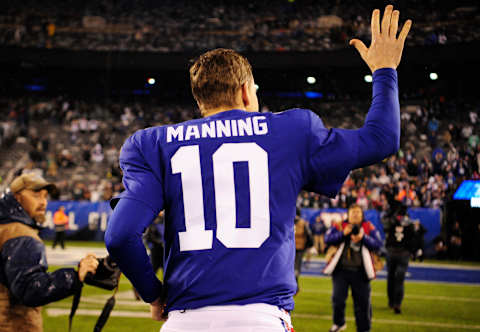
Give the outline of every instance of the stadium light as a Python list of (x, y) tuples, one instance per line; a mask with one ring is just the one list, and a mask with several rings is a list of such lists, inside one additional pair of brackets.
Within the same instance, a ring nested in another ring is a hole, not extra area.
[(147, 80), (148, 84), (153, 85), (155, 84), (156, 80), (153, 78), (148, 78)]
[(429, 74), (429, 78), (432, 80), (437, 80), (438, 78), (438, 74), (434, 72), (432, 72)]
[(364, 77), (364, 81), (368, 83), (371, 83), (373, 79), (372, 80), (372, 75), (365, 75)]
[(307, 77), (307, 82), (310, 84), (315, 84), (316, 82), (316, 78), (311, 76)]

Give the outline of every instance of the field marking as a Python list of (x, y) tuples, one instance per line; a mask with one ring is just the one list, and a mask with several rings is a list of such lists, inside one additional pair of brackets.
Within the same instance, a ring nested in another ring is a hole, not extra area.
[[(130, 311), (121, 311), (113, 310), (109, 316), (116, 317), (139, 318), (151, 318), (150, 312)], [(67, 309), (53, 308), (49, 308), (45, 310), (49, 316), (54, 317), (69, 315), (71, 310)], [(102, 310), (92, 309), (79, 309), (76, 311), (76, 315), (91, 316), (100, 316)]]
[[(118, 305), (134, 306), (141, 307), (149, 308), (149, 304), (142, 301), (130, 300), (118, 300), (117, 298), (115, 302), (117, 306)], [(89, 297), (86, 297), (81, 299), (81, 303), (86, 303), (103, 304), (105, 303), (105, 299), (101, 299)]]
[[(426, 268), (434, 268), (441, 269), (443, 268), (448, 269), (471, 270), (480, 270), (480, 265), (464, 265), (452, 263), (444, 263), (438, 262), (440, 263), (428, 262), (430, 263), (422, 262), (415, 262), (409, 261), (409, 266), (415, 267)], [(301, 264), (308, 264), (312, 263), (312, 265), (320, 265), (326, 263), (325, 259), (313, 259), (310, 261), (303, 260)], [(386, 259), (382, 259), (383, 262), (386, 263)]]
[[(457, 302), (467, 302), (480, 303), (480, 299), (478, 298), (453, 297), (443, 296), (420, 295), (413, 295), (405, 294), (405, 298), (409, 299), (430, 300), (437, 300)], [(329, 290), (317, 290), (307, 289), (301, 288), (301, 292), (319, 294), (326, 294), (331, 295), (333, 291)], [(372, 292), (371, 295), (377, 297), (386, 297), (387, 295), (386, 293)]]
[[(410, 279), (406, 279), (404, 280), (408, 283), (414, 283), (435, 284), (439, 284), (449, 286), (463, 286), (480, 287), (480, 283), (457, 282), (443, 281), (421, 280)], [(303, 272), (301, 272), (302, 279), (303, 278), (321, 279), (323, 278), (328, 279), (332, 277), (328, 275), (318, 274), (306, 274)], [(377, 280), (382, 281), (386, 281), (386, 278), (378, 278), (374, 280)], [(386, 277), (386, 272), (385, 275)]]
[[(480, 330), (480, 325), (453, 324), (447, 323), (425, 322), (418, 321), (400, 320), (377, 319), (373, 318), (372, 322), (377, 324), (402, 325), (416, 326), (433, 327), (456, 329), (476, 329)], [(141, 318), (151, 318), (151, 314), (147, 312), (118, 311), (114, 310), (110, 313), (112, 317)], [(52, 317), (65, 316), (70, 314), (70, 310), (66, 309), (52, 308), (47, 308), (47, 315)], [(292, 317), (326, 320), (331, 320), (332, 316), (309, 314), (298, 314), (294, 313)], [(78, 309), (76, 313), (77, 315), (92, 316), (98, 316), (101, 314), (101, 310), (87, 309)], [(348, 321), (355, 321), (354, 317), (349, 316), (345, 318)]]
[[(414, 326), (437, 327), (441, 328), (462, 329), (480, 329), (480, 325), (474, 325), (443, 323), (430, 322), (426, 322), (406, 320), (399, 320), (379, 319), (373, 318), (372, 321), (373, 323), (395, 325), (407, 325)], [(333, 317), (326, 315), (304, 314), (297, 314), (293, 313), (293, 318), (297, 317), (302, 318), (316, 319), (327, 320), (331, 320)], [(355, 318), (352, 316), (347, 316), (345, 320), (355, 322)]]

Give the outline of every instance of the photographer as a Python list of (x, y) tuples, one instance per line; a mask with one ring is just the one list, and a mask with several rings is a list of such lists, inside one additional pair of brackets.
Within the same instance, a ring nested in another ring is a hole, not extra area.
[(375, 278), (375, 271), (371, 253), (378, 250), (383, 244), (379, 233), (372, 223), (365, 221), (362, 208), (354, 203), (348, 210), (348, 220), (341, 225), (334, 225), (326, 232), (325, 243), (332, 246), (327, 255), (327, 259), (331, 256), (324, 271), (325, 274), (332, 274), (333, 290), (332, 298), (333, 312), (333, 325), (329, 331), (331, 332), (342, 331), (346, 329), (345, 314), (345, 306), (349, 287), (351, 287), (354, 304), (354, 308), (357, 331), (365, 332), (370, 330), (372, 313), (370, 297), (370, 280)]
[(88, 272), (95, 273), (98, 263), (94, 254), (89, 254), (80, 261), (78, 271), (71, 268), (60, 269), (51, 273), (47, 272), (48, 266), (46, 261), (45, 246), (39, 236), (38, 232), (45, 220), (48, 193), (57, 189), (54, 185), (45, 181), (42, 177), (35, 174), (31, 173), (21, 175), (13, 180), (10, 186), (10, 193), (4, 194), (0, 200), (0, 332), (18, 332), (22, 331), (39, 332), (43, 331), (42, 322), (41, 306), (70, 296), (80, 289)]

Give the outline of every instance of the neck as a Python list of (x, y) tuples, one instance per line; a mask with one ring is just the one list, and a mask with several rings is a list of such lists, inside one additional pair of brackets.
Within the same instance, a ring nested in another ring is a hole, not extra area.
[(202, 115), (203, 117), (207, 117), (218, 113), (235, 109), (242, 110), (246, 111), (245, 106), (241, 105), (237, 105), (233, 106), (221, 106), (223, 107), (205, 109), (201, 110)]

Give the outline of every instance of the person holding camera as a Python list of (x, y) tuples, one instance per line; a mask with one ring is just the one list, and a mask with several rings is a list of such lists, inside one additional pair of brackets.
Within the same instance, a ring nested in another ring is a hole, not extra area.
[(297, 208), (295, 217), (294, 221), (295, 245), (296, 249), (295, 256), (295, 276), (297, 284), (297, 289), (296, 294), (300, 291), (298, 280), (301, 272), (302, 262), (304, 256), (307, 249), (311, 248), (313, 245), (313, 238), (312, 233), (309, 226), (309, 223), (300, 216), (300, 209)]
[(80, 262), (77, 270), (70, 268), (59, 269), (51, 273), (47, 272), (48, 267), (46, 259), (45, 245), (38, 235), (39, 230), (45, 221), (45, 215), (48, 193), (56, 190), (55, 185), (49, 183), (37, 174), (31, 173), (19, 176), (12, 181), (9, 192), (0, 197), (0, 332), (18, 332), (22, 331), (37, 332), (43, 332), (41, 306), (67, 297), (77, 292), (81, 287), (88, 272), (95, 273), (98, 266), (98, 262), (94, 254), (87, 254)]
[(333, 289), (332, 299), (333, 311), (333, 324), (329, 332), (342, 331), (346, 329), (345, 314), (345, 307), (348, 294), (348, 287), (352, 288), (355, 318), (358, 332), (370, 331), (372, 311), (370, 297), (371, 290), (370, 285), (370, 280), (375, 278), (375, 270), (371, 252), (377, 251), (382, 245), (380, 234), (373, 224), (365, 220), (362, 208), (355, 204), (348, 207), (348, 219), (340, 225), (333, 225), (327, 232), (325, 238), (326, 244), (332, 246), (327, 255), (327, 264), (323, 273), (332, 275)]

